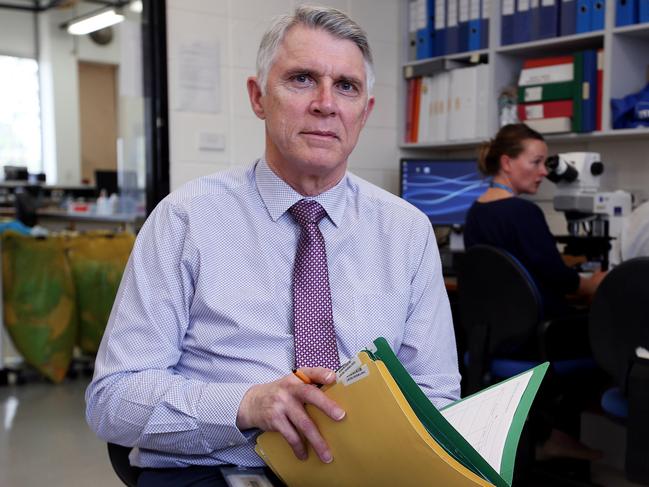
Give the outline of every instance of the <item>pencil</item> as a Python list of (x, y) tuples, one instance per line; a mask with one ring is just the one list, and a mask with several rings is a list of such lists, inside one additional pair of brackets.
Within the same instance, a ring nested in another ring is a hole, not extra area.
[(305, 384), (312, 384), (312, 382), (310, 378), (300, 370), (296, 369), (293, 369), (293, 374)]

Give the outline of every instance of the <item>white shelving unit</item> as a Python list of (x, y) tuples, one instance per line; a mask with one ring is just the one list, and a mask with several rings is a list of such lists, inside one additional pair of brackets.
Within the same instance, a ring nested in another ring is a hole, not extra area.
[[(604, 48), (603, 96), (602, 113), (602, 130), (590, 133), (576, 133), (552, 135), (547, 136), (547, 141), (560, 143), (618, 140), (649, 140), (649, 129), (625, 130), (613, 130), (611, 125), (610, 98), (619, 98), (638, 91), (646, 85), (649, 74), (649, 23), (620, 27), (615, 27), (615, 0), (606, 0), (605, 30), (504, 46), (500, 45), (501, 29), (500, 14), (501, 0), (492, 0), (489, 31), (489, 47), (486, 49), (403, 63), (403, 74), (401, 86), (401, 106), (405, 107), (406, 93), (406, 79), (414, 76), (431, 75), (438, 71), (451, 69), (462, 64), (488, 63), (489, 67), (486, 81), (490, 95), (487, 106), (488, 133), (495, 134), (498, 129), (498, 97), (505, 86), (515, 86), (523, 61), (527, 58), (568, 54), (581, 49)], [(483, 140), (459, 140), (436, 143), (405, 143), (405, 108), (400, 111), (400, 149), (409, 156), (417, 152), (459, 151), (473, 148)], [(408, 0), (403, 0), (404, 19), (407, 19)], [(401, 59), (406, 59), (408, 46), (405, 41)], [(407, 39), (407, 24), (404, 28), (404, 39)]]

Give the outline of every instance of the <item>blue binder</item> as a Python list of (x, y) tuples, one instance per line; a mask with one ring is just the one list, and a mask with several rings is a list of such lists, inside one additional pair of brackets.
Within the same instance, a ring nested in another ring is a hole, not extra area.
[(542, 39), (553, 38), (558, 35), (559, 27), (559, 0), (541, 0), (540, 11), (540, 26), (538, 38)]
[(468, 50), (472, 51), (480, 49), (482, 46), (482, 29), (481, 8), (482, 0), (469, 0), (469, 14), (468, 37)]
[(592, 0), (591, 7), (591, 31), (603, 30), (605, 22), (605, 0)]
[(458, 13), (458, 0), (447, 0), (446, 9), (447, 9), (446, 38), (446, 54), (453, 54), (459, 52), (459, 36)]
[(469, 0), (458, 0), (458, 52), (465, 52), (468, 50), (469, 36)]
[(649, 22), (649, 0), (638, 0), (639, 2), (639, 22), (643, 23), (645, 22)]
[(435, 11), (434, 4), (435, 0), (419, 0), (423, 2), (425, 22), (425, 27), (418, 30), (417, 33), (417, 59), (423, 59), (430, 58), (436, 55), (436, 50), (435, 46), (436, 42), (435, 21)]
[(530, 41), (531, 22), (530, 11), (530, 0), (516, 0), (516, 7), (514, 25), (514, 43), (522, 43)]
[(489, 19), (491, 12), (491, 0), (480, 0), (481, 29), (481, 35), (480, 48), (485, 49), (489, 47)]
[(638, 19), (637, 10), (637, 0), (616, 0), (616, 26), (621, 26), (633, 24), (637, 23)]
[(571, 35), (575, 33), (576, 25), (576, 0), (561, 0), (560, 29), (560, 35), (563, 36)]
[(515, 0), (502, 0), (501, 9), (502, 14), (501, 21), (501, 45), (508, 45), (514, 43), (514, 26), (515, 4)]
[(576, 33), (582, 33), (590, 31), (591, 23), (591, 0), (576, 0), (577, 4), (576, 19)]
[(530, 29), (529, 40), (536, 40), (540, 38), (541, 25), (540, 4), (540, 0), (530, 0), (530, 6), (529, 4), (530, 11), (529, 15), (530, 23)]
[(583, 78), (584, 84), (588, 83), (588, 90), (583, 89), (583, 95), (587, 95), (582, 98), (582, 132), (591, 132), (595, 130), (596, 126), (597, 89), (597, 50), (585, 50), (583, 53)]
[(434, 0), (434, 19), (435, 17), (434, 26), (435, 37), (434, 56), (442, 56), (447, 53), (446, 48), (446, 0)]

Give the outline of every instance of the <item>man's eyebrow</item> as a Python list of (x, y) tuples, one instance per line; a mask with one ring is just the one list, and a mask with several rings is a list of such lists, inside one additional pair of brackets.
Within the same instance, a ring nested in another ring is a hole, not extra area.
[(318, 75), (319, 73), (317, 71), (310, 68), (303, 67), (295, 67), (297, 68), (292, 68), (286, 71), (285, 75), (286, 77), (290, 77), (301, 74), (314, 75)]

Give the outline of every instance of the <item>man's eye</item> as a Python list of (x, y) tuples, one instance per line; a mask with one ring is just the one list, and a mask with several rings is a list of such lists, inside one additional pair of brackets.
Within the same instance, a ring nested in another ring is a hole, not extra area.
[(307, 83), (310, 79), (308, 75), (306, 74), (297, 74), (299, 75), (295, 75), (293, 78), (296, 82), (302, 84)]
[(341, 81), (339, 84), (340, 89), (345, 92), (351, 92), (355, 91), (355, 87), (352, 82), (345, 81)]

